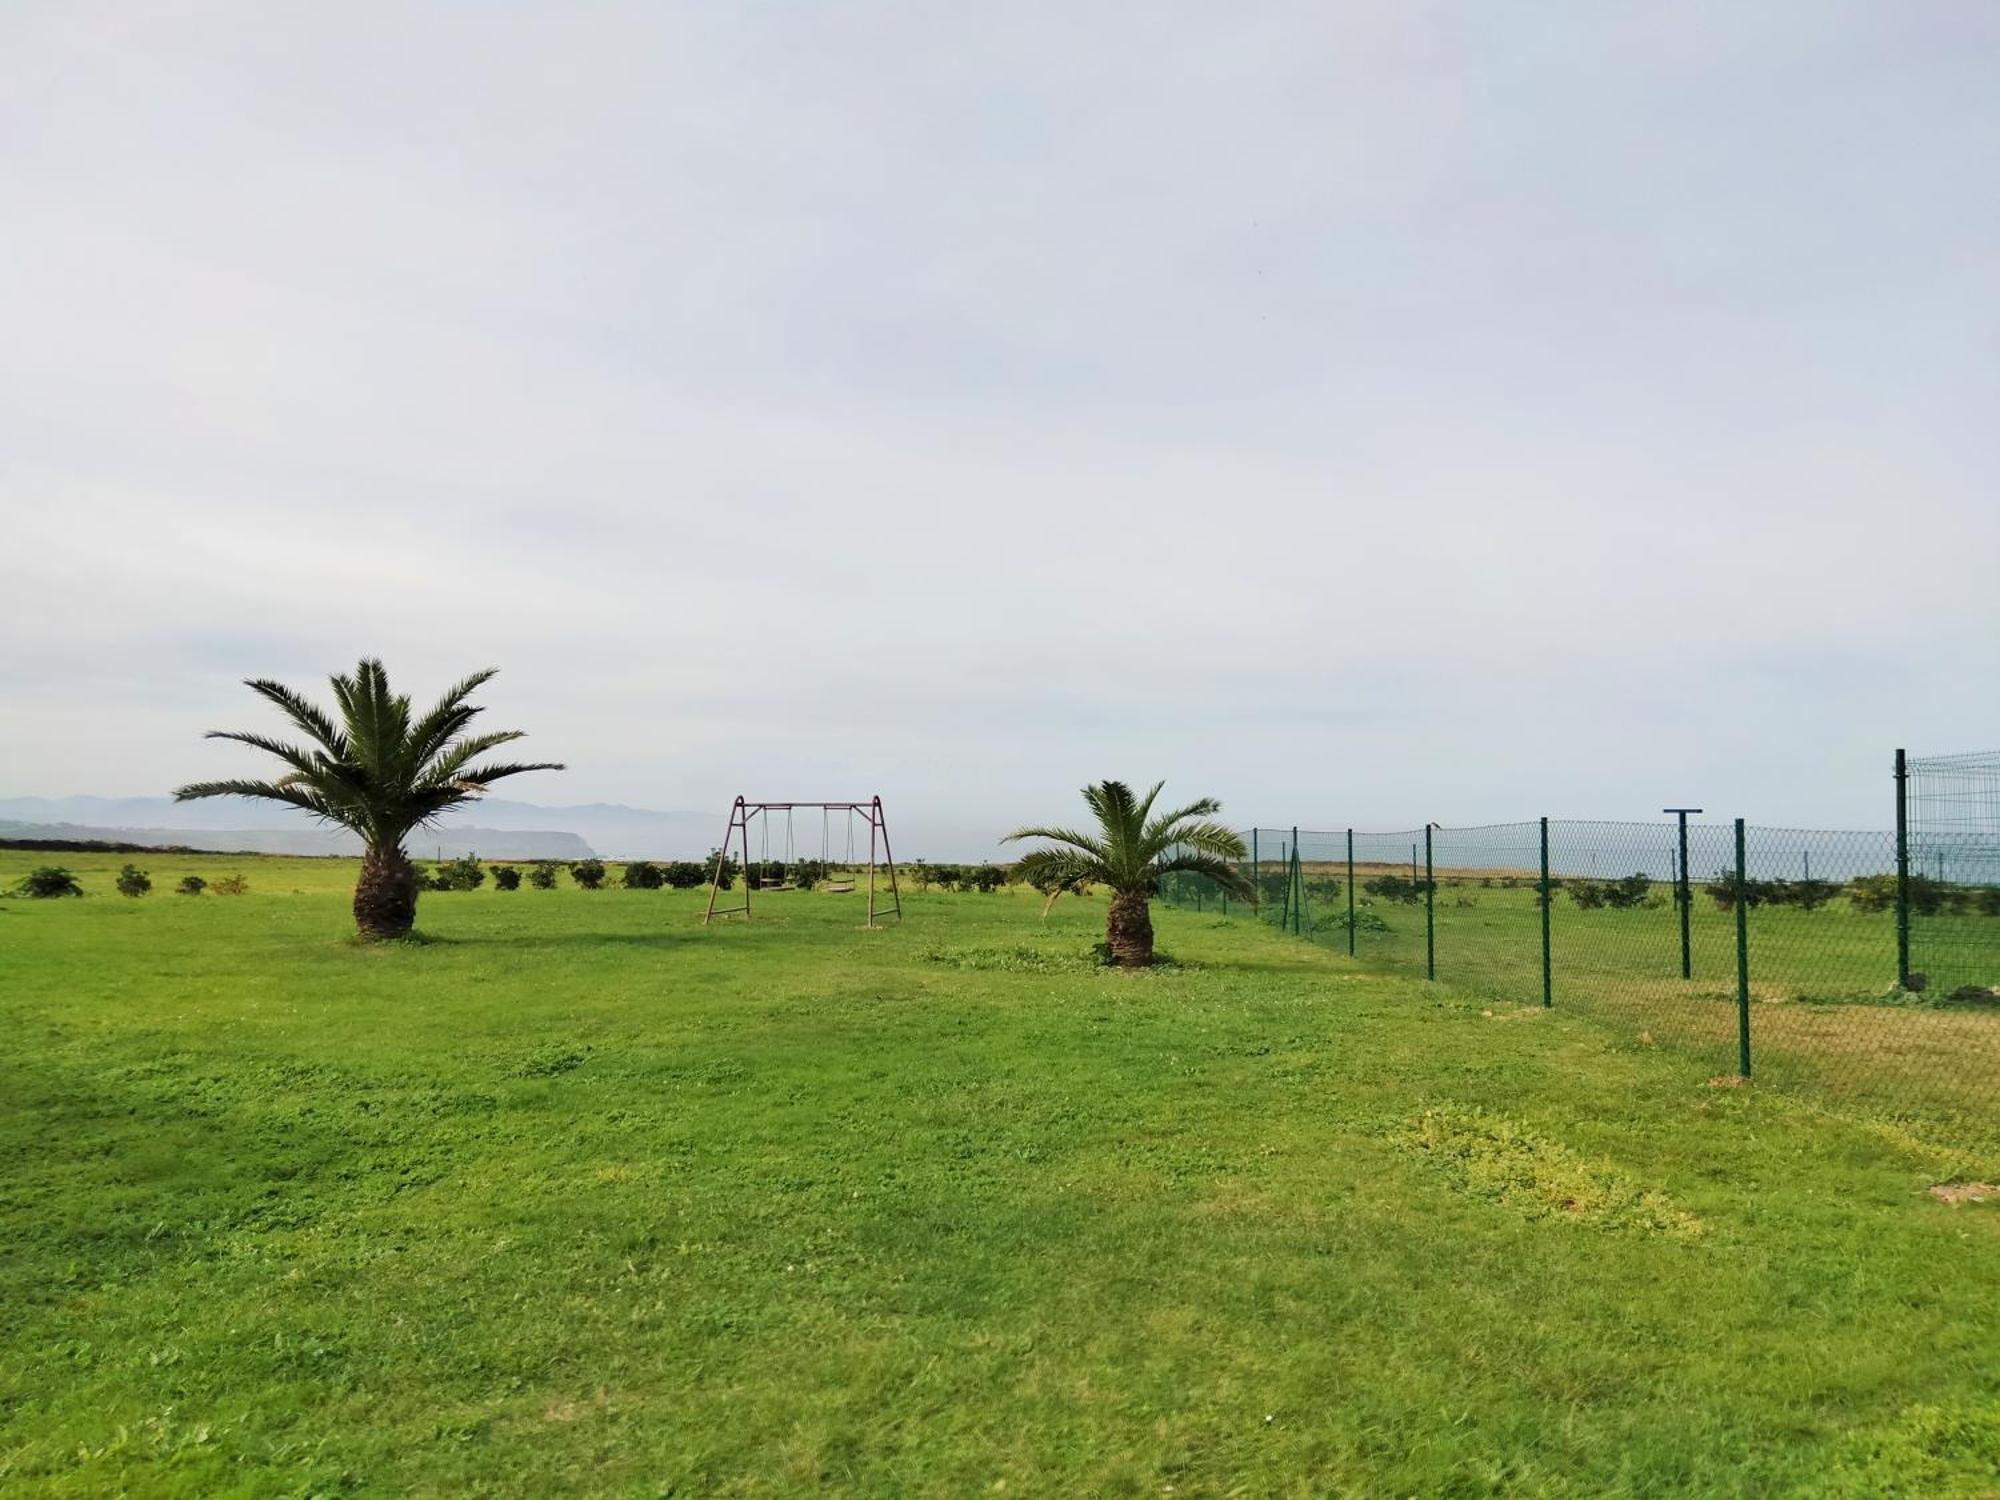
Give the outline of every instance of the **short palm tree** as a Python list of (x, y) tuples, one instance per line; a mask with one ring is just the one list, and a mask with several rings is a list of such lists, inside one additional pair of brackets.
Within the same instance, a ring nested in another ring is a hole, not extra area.
[(525, 736), (520, 730), (463, 735), (481, 709), (466, 702), (472, 692), (496, 675), (492, 669), (476, 672), (453, 686), (429, 712), (413, 720), (409, 697), (392, 694), (382, 662), (364, 658), (352, 676), (335, 674), (331, 680), (339, 721), (292, 690), (271, 680), (248, 680), (246, 686), (278, 707), (311, 742), (301, 747), (249, 732), (211, 731), (206, 737), (238, 741), (275, 756), (291, 769), (276, 780), (224, 780), (190, 784), (175, 791), (177, 802), (224, 795), (284, 802), (358, 834), (365, 852), (352, 906), (358, 930), (365, 940), (406, 937), (414, 923), (419, 886), (402, 844), (413, 831), (484, 794), (493, 782), (528, 771), (564, 769), (557, 763), (473, 763), (492, 749)]
[(1059, 827), (1025, 827), (1008, 834), (1004, 842), (1041, 838), (1062, 847), (1031, 850), (1017, 862), (1017, 875), (1039, 888), (1056, 894), (1088, 883), (1106, 885), (1113, 894), (1107, 918), (1107, 941), (1114, 964), (1141, 968), (1154, 962), (1154, 938), (1149, 903), (1166, 873), (1186, 872), (1204, 876), (1230, 894), (1253, 901), (1254, 886), (1236, 865), (1248, 852), (1239, 834), (1212, 819), (1222, 804), (1208, 797), (1157, 816), (1151, 811), (1164, 783), (1157, 783), (1140, 799), (1120, 781), (1106, 781), (1083, 788), (1082, 793), (1101, 830), (1093, 835)]

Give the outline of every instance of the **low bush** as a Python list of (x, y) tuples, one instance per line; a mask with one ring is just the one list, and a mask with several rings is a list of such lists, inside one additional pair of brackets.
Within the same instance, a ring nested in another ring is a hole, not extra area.
[(121, 895), (133, 898), (141, 897), (149, 893), (153, 886), (148, 873), (127, 862), (123, 865), (116, 879), (116, 888)]
[(238, 896), (248, 892), (249, 884), (246, 878), (238, 873), (216, 879), (209, 888), (219, 895)]
[(625, 863), (620, 882), (627, 889), (651, 890), (660, 888), (664, 882), (664, 873), (660, 866), (648, 860), (636, 860)]
[(1770, 905), (1792, 905), (1809, 912), (1815, 911), (1828, 904), (1840, 890), (1839, 884), (1815, 879), (1795, 881), (1772, 881), (1766, 898)]
[(992, 864), (983, 864), (965, 873), (963, 883), (967, 888), (990, 894), (1005, 885), (1007, 880), (1006, 871)]
[(697, 861), (678, 860), (667, 863), (663, 869), (664, 883), (669, 887), (677, 890), (697, 888), (707, 882), (714, 864), (704, 865)]
[(517, 867), (509, 865), (496, 865), (490, 870), (496, 889), (502, 891), (513, 891), (518, 889), (522, 880), (522, 873)]
[(1580, 910), (1596, 910), (1606, 905), (1606, 889), (1604, 883), (1592, 880), (1572, 879), (1567, 883), (1567, 893), (1573, 904)]
[(923, 883), (923, 888), (927, 889), (932, 886), (944, 891), (949, 891), (957, 888), (961, 881), (963, 873), (957, 865), (940, 864), (922, 867), (924, 874), (927, 878)]
[(49, 899), (73, 896), (80, 897), (85, 894), (76, 876), (64, 867), (38, 867), (22, 878), (14, 889), (13, 894), (34, 899)]
[(207, 888), (207, 881), (202, 877), (194, 873), (182, 877), (176, 886), (176, 893), (187, 896), (198, 896)]
[(720, 849), (711, 849), (704, 866), (701, 883), (712, 878), (718, 889), (725, 891), (732, 890), (736, 879), (743, 874), (743, 865), (733, 856), (725, 856)]
[(431, 889), (443, 891), (467, 891), (479, 888), (486, 880), (486, 872), (475, 853), (440, 863), (433, 872)]
[(606, 869), (603, 862), (593, 857), (572, 864), (569, 868), (570, 874), (577, 885), (586, 890), (596, 890), (601, 888), (606, 877)]
[(1606, 882), (1603, 887), (1604, 904), (1614, 909), (1625, 910), (1637, 908), (1646, 904), (1651, 897), (1652, 880), (1644, 873), (1634, 873), (1618, 880)]
[(1724, 868), (1702, 887), (1722, 912), (1734, 911), (1739, 898), (1746, 908), (1753, 910), (1764, 904), (1770, 897), (1774, 883), (1753, 878), (1739, 879), (1734, 869)]

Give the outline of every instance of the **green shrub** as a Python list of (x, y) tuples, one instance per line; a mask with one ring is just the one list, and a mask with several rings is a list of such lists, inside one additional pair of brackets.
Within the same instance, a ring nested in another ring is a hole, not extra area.
[(1714, 901), (1718, 909), (1725, 912), (1734, 910), (1739, 897), (1747, 908), (1753, 910), (1769, 901), (1775, 882), (1747, 878), (1739, 881), (1734, 868), (1724, 868), (1702, 887)]
[(926, 867), (929, 884), (934, 885), (940, 890), (949, 891), (955, 889), (959, 884), (963, 873), (957, 865), (940, 864)]
[(732, 890), (736, 879), (743, 874), (743, 865), (733, 856), (725, 856), (720, 849), (711, 849), (707, 858), (700, 883), (704, 882), (713, 877), (718, 888), (724, 891)]
[(1410, 905), (1418, 904), (1432, 888), (1431, 882), (1391, 874), (1375, 877), (1363, 882), (1362, 890), (1380, 899)]
[(551, 861), (539, 861), (530, 868), (527, 874), (527, 882), (533, 889), (544, 890), (554, 889), (557, 884), (557, 866)]
[(23, 878), (14, 889), (14, 894), (35, 899), (46, 899), (84, 895), (82, 888), (75, 876), (64, 867), (38, 867)]
[(967, 886), (980, 892), (990, 894), (1006, 884), (1006, 872), (999, 867), (992, 864), (983, 864), (965, 873), (964, 880)]
[(589, 858), (570, 865), (570, 874), (578, 886), (586, 890), (596, 890), (601, 888), (606, 877), (606, 869), (602, 861), (595, 858)]
[(1602, 887), (1604, 904), (1614, 909), (1625, 910), (1641, 907), (1650, 899), (1652, 883), (1649, 877), (1642, 873), (1634, 873), (1618, 880), (1607, 882)]
[(232, 874), (215, 880), (210, 887), (217, 895), (238, 896), (248, 892), (249, 884), (246, 878), (239, 874)]
[(432, 889), (443, 891), (469, 891), (479, 888), (486, 880), (486, 872), (475, 853), (439, 863), (432, 877)]
[(518, 868), (510, 865), (496, 865), (492, 868), (491, 873), (496, 889), (502, 891), (513, 891), (519, 888), (522, 878), (522, 873)]
[(713, 868), (712, 862), (705, 866), (697, 861), (677, 860), (668, 863), (663, 870), (664, 883), (670, 888), (678, 890), (696, 888), (706, 883)]
[(1814, 879), (1794, 881), (1781, 880), (1772, 882), (1766, 898), (1771, 905), (1794, 905), (1805, 911), (1816, 911), (1830, 902), (1841, 888), (1835, 883)]
[(196, 874), (190, 874), (182, 877), (176, 887), (177, 893), (187, 896), (198, 896), (206, 889), (207, 883), (204, 878)]
[(1570, 899), (1577, 908), (1583, 910), (1593, 910), (1603, 907), (1607, 900), (1606, 887), (1603, 882), (1581, 879), (1571, 879), (1566, 888)]
[(149, 893), (152, 887), (152, 883), (148, 874), (130, 863), (123, 865), (116, 879), (116, 888), (121, 895), (134, 898), (141, 897)]
[(661, 867), (647, 860), (636, 860), (625, 863), (620, 882), (626, 889), (657, 890), (664, 882), (664, 875)]

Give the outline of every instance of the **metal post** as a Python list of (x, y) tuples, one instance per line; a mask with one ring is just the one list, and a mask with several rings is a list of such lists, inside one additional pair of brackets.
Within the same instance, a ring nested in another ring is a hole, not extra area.
[(1298, 829), (1294, 824), (1291, 840), (1291, 865), (1287, 883), (1294, 889), (1290, 897), (1292, 904), (1292, 926), (1294, 935), (1302, 935), (1302, 912), (1304, 895), (1302, 865), (1299, 852)]
[(1751, 1051), (1748, 928), (1747, 869), (1744, 819), (1738, 817), (1734, 823), (1736, 864), (1735, 910), (1737, 935), (1737, 960), (1739, 1072), (1744, 1079), (1751, 1076)]
[(1910, 972), (1909, 852), (1907, 826), (1908, 780), (1906, 750), (1899, 748), (1895, 751), (1894, 772), (1896, 787), (1895, 828), (1896, 850), (1896, 928), (1898, 985), (1906, 987)]
[(1251, 839), (1253, 872), (1252, 884), (1253, 890), (1253, 906), (1260, 906), (1262, 900), (1261, 877), (1261, 862), (1259, 850), (1259, 830), (1253, 826)]
[(1433, 825), (1427, 822), (1424, 829), (1424, 859), (1425, 879), (1426, 953), (1427, 979), (1436, 980), (1435, 953), (1433, 839)]
[(1552, 970), (1550, 910), (1552, 905), (1550, 881), (1548, 817), (1540, 818), (1540, 911), (1543, 1004), (1545, 1008), (1552, 1006)]
[(1681, 972), (1684, 979), (1691, 978), (1691, 885), (1688, 867), (1688, 846), (1687, 819), (1690, 814), (1700, 814), (1703, 808), (1668, 808), (1662, 810), (1676, 815), (1678, 824), (1678, 874), (1675, 884), (1675, 897), (1679, 910), (1681, 949)]
[(1350, 827), (1346, 835), (1348, 920), (1347, 938), (1350, 957), (1356, 954), (1356, 908), (1355, 885), (1354, 840), (1353, 831)]

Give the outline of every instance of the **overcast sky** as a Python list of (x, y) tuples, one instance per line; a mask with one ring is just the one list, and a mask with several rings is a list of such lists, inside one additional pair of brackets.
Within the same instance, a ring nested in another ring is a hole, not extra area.
[(1889, 751), (2000, 745), (2000, 6), (1984, 3), (1436, 4), (660, 5), (9, 4), (0, 25), (0, 794), (148, 793), (253, 763), (199, 730), (268, 724), (238, 678), (269, 674), (311, 686), (369, 652), (422, 697), (472, 666), (499, 665), (491, 715), (572, 770), (509, 783), (510, 797), (721, 810), (731, 796), (886, 796), (907, 822), (981, 827), (1070, 812), (1077, 784), (1110, 774), (1221, 795), (1236, 820), (1330, 826), (1645, 814), (1683, 800), (1773, 823), (1883, 825)]

